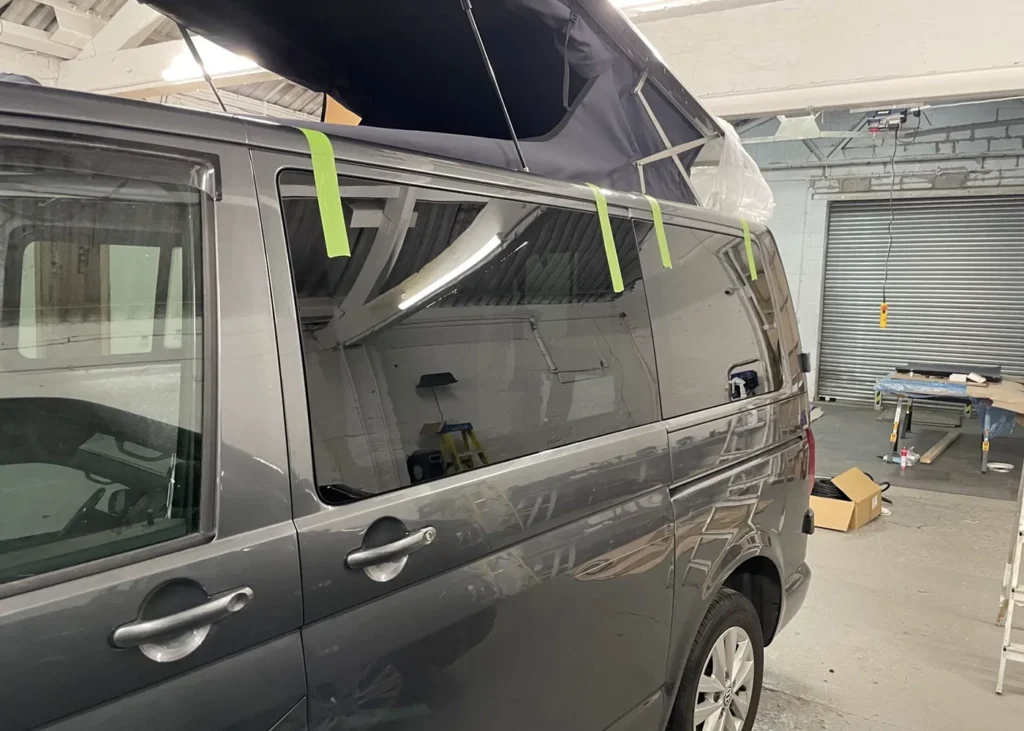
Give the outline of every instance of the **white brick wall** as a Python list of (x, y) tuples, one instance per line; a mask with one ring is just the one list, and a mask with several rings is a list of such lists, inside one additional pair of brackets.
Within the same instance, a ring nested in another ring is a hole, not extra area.
[[(828, 159), (827, 167), (817, 160), (802, 142), (754, 144), (747, 147), (761, 167), (775, 195), (776, 211), (770, 226), (778, 243), (795, 303), (804, 350), (814, 355), (814, 371), (809, 379), (812, 387), (816, 383), (828, 201), (843, 195), (872, 195), (879, 199), (887, 198), (893, 174), (889, 165), (894, 143), (892, 134), (853, 139), (843, 151)], [(913, 118), (901, 135), (896, 160), (896, 187), (899, 192), (934, 191), (953, 196), (977, 189), (1024, 191), (1024, 122), (1011, 122), (1024, 117), (1024, 100), (929, 109), (915, 140)], [(844, 113), (823, 113), (820, 123), (822, 129), (849, 130), (861, 117)], [(813, 143), (825, 155), (842, 140), (820, 139)], [(748, 136), (770, 136), (774, 130), (768, 123), (751, 131)]]

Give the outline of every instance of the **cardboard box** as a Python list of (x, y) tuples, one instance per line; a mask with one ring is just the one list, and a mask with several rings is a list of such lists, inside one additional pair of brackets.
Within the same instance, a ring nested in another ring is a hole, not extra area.
[(844, 532), (862, 527), (881, 514), (882, 504), (880, 487), (863, 472), (855, 467), (831, 479), (833, 483), (850, 499), (849, 501), (811, 496), (810, 504), (815, 516), (815, 526)]

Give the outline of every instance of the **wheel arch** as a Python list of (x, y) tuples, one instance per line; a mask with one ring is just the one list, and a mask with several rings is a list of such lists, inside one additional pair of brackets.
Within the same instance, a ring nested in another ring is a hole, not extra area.
[(722, 585), (744, 595), (753, 605), (760, 619), (765, 647), (769, 645), (774, 638), (782, 615), (782, 604), (783, 588), (781, 575), (775, 562), (763, 555), (755, 555), (745, 560), (730, 573)]
[[(677, 587), (677, 603), (682, 596), (684, 604), (680, 604), (674, 618), (678, 625), (670, 652), (665, 695), (669, 701), (666, 708), (665, 724), (669, 722), (681, 684), (683, 670), (698, 629), (715, 595), (724, 587), (738, 591), (752, 601), (761, 621), (765, 647), (775, 637), (782, 616), (783, 590), (781, 560), (777, 553), (777, 543), (767, 531), (756, 527), (738, 536), (724, 549), (700, 582), (686, 587)], [(684, 610), (687, 592), (691, 598), (690, 611)], [(769, 612), (763, 613), (764, 601), (768, 602)]]

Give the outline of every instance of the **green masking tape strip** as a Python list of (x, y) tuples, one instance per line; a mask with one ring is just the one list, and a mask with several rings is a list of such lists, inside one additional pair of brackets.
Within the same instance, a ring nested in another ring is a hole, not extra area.
[(672, 269), (672, 263), (668, 247), (667, 241), (660, 204), (656, 199), (648, 195), (644, 195), (651, 207), (654, 227), (662, 262), (663, 268)]
[(750, 277), (752, 281), (756, 281), (758, 277), (755, 261), (751, 237), (748, 224), (745, 220), (741, 220), (746, 255), (749, 268)]
[(606, 197), (598, 186), (587, 183), (593, 192), (596, 204), (608, 267), (614, 292), (618, 293), (624, 291), (623, 283), (616, 249), (608, 212)]
[(314, 130), (299, 128), (305, 135), (309, 145), (314, 174), (314, 179), (328, 258), (350, 257), (350, 246), (340, 196), (335, 158), (331, 141), (324, 133)]

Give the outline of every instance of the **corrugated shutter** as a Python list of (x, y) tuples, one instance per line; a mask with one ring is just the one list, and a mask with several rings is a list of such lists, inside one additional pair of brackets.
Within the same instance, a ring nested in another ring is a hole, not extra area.
[(914, 361), (1002, 366), (1007, 375), (1024, 375), (1024, 197), (1002, 196), (895, 200), (887, 292), (889, 307), (888, 329), (880, 330), (878, 322), (890, 213), (888, 201), (833, 202), (830, 209), (826, 252), (818, 395), (841, 399), (872, 400), (874, 382), (896, 365)]

